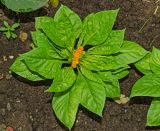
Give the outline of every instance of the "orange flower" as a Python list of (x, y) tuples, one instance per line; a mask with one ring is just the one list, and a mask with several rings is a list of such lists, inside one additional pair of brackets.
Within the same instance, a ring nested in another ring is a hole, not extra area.
[(72, 66), (71, 64), (72, 68), (76, 68), (77, 66), (78, 63), (79, 65), (79, 60), (80, 56), (84, 49), (85, 48), (81, 47), (77, 49), (74, 53), (73, 61), (72, 62)]

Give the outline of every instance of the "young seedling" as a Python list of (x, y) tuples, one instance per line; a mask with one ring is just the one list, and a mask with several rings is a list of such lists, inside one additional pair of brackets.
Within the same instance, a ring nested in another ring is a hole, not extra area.
[(0, 27), (0, 32), (4, 32), (3, 33), (6, 37), (7, 39), (11, 39), (11, 38), (15, 39), (17, 36), (15, 32), (15, 29), (19, 27), (21, 25), (18, 23), (14, 23), (13, 25), (9, 25), (7, 21), (5, 21), (4, 20), (3, 25), (4, 26)]
[(156, 48), (153, 48), (152, 52), (147, 54), (144, 58), (135, 64), (136, 67), (140, 72), (144, 74), (144, 76), (137, 81), (134, 85), (131, 93), (131, 97), (142, 96), (146, 96), (155, 98), (152, 101), (151, 105), (148, 112), (147, 119), (147, 126), (160, 126), (160, 50)]
[(82, 23), (79, 16), (67, 7), (62, 5), (55, 15), (54, 18), (45, 16), (36, 18), (36, 31), (32, 33), (33, 42), (35, 46), (32, 50), (27, 53), (20, 55), (13, 64), (10, 69), (17, 74), (27, 79), (34, 81), (49, 79), (54, 79), (52, 84), (46, 92), (54, 93), (52, 104), (53, 109), (56, 115), (61, 122), (70, 129), (71, 129), (74, 123), (78, 109), (80, 104), (90, 111), (102, 117), (102, 113), (104, 106), (106, 97), (113, 98), (120, 97), (120, 89), (118, 80), (126, 76), (128, 73), (129, 64), (136, 62), (144, 57), (147, 53), (147, 51), (134, 42), (126, 41), (124, 39), (124, 34), (125, 30), (112, 30), (115, 21), (117, 16), (118, 10), (101, 11), (97, 13), (93, 13), (87, 16)]

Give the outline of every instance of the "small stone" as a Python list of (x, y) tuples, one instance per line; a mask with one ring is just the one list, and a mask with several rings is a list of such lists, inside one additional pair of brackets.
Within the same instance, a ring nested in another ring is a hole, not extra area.
[(32, 115), (30, 113), (29, 118), (32, 123), (34, 120)]
[(80, 121), (76, 120), (76, 124), (77, 123)]
[(9, 59), (13, 59), (15, 57), (11, 55), (10, 57), (9, 55)]
[(7, 103), (7, 110), (10, 111), (11, 109), (11, 107), (10, 103)]
[(13, 77), (12, 76), (11, 74), (6, 74), (6, 79), (9, 80)]
[(19, 37), (22, 42), (25, 42), (27, 40), (28, 36), (28, 34), (26, 32), (20, 31), (20, 33)]
[(15, 102), (19, 103), (22, 101), (18, 100)]
[(18, 127), (18, 131), (22, 131), (22, 127)]
[(1, 109), (1, 113), (4, 117), (6, 113), (6, 112), (4, 108)]

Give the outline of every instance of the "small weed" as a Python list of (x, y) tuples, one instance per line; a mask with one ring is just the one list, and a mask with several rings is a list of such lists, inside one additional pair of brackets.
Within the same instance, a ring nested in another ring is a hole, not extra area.
[(3, 33), (6, 37), (7, 39), (11, 39), (11, 38), (15, 39), (17, 36), (15, 32), (15, 29), (19, 27), (21, 25), (18, 23), (14, 23), (13, 25), (9, 25), (7, 21), (5, 21), (4, 20), (3, 25), (4, 26), (0, 27), (0, 32), (4, 32)]

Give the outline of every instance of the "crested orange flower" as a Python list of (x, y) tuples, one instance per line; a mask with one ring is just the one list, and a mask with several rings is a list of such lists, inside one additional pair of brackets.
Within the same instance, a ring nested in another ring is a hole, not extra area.
[(81, 47), (77, 49), (74, 53), (73, 61), (72, 62), (72, 66), (71, 64), (72, 68), (76, 68), (77, 66), (78, 63), (79, 65), (79, 60), (80, 56), (84, 49), (85, 48)]

